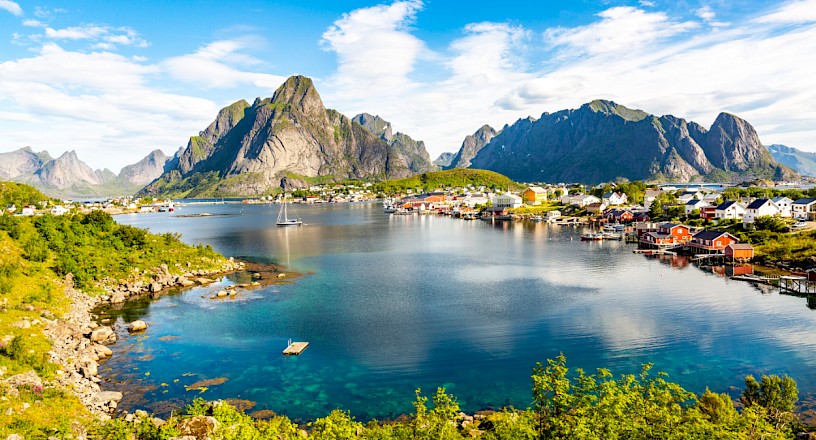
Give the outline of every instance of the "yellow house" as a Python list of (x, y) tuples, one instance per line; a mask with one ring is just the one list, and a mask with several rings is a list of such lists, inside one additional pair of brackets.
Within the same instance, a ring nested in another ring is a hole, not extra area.
[(547, 190), (541, 187), (537, 186), (532, 186), (524, 190), (522, 194), (522, 198), (525, 204), (530, 205), (538, 205), (542, 203), (547, 201), (548, 197)]

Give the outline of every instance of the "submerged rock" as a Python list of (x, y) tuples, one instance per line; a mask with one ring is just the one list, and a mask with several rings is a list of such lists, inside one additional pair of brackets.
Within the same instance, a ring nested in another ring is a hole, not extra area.
[(132, 333), (143, 331), (147, 329), (147, 325), (144, 321), (138, 320), (136, 320), (129, 324), (128, 329), (129, 332)]

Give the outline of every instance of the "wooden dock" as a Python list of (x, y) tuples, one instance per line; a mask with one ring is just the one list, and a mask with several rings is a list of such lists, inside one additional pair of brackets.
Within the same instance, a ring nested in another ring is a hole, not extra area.
[(298, 355), (302, 353), (308, 346), (310, 342), (291, 342), (290, 340), (288, 347), (283, 351), (283, 355)]
[(637, 249), (632, 252), (636, 254), (657, 255), (666, 255), (675, 256), (678, 254), (675, 252), (663, 249)]

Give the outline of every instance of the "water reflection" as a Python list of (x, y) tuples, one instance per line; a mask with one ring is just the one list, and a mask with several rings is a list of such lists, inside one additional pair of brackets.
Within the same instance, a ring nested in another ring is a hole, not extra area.
[[(319, 416), (340, 405), (360, 417), (388, 417), (411, 411), (412, 389), (445, 385), (458, 396), (466, 411), (509, 404), (521, 407), (529, 405), (529, 375), (532, 364), (565, 352), (572, 365), (590, 369), (608, 367), (620, 372), (637, 372), (641, 363), (650, 362), (690, 389), (729, 392), (731, 386), (741, 387), (744, 374), (768, 372), (793, 374), (805, 394), (816, 390), (816, 379), (809, 372), (816, 363), (816, 318), (813, 301), (772, 292), (762, 294), (761, 287), (725, 278), (749, 269), (729, 266), (703, 272), (681, 257), (635, 255), (624, 242), (580, 242), (581, 228), (528, 223), (466, 221), (434, 216), (388, 216), (374, 203), (297, 207), (307, 225), (297, 228), (275, 228), (273, 207), (247, 206), (236, 216), (180, 219), (152, 214), (118, 219), (160, 232), (178, 231), (191, 243), (210, 242), (222, 253), (286, 263), (293, 271), (315, 272), (290, 285), (258, 290), (251, 301), (215, 304), (195, 290), (151, 303), (128, 304), (118, 315), (126, 319), (142, 317), (152, 323), (146, 339), (137, 341), (125, 335), (113, 348), (118, 353), (148, 350), (152, 359), (136, 361), (118, 354), (106, 364), (107, 374), (130, 375), (150, 389), (124, 406), (156, 406), (158, 402), (194, 398), (181, 385), (159, 386), (189, 381), (172, 373), (184, 370), (205, 378), (225, 377), (230, 380), (205, 392), (207, 398), (243, 397), (259, 402), (257, 406), (298, 417)], [(279, 354), (289, 337), (312, 342), (300, 358), (284, 359)], [(194, 208), (229, 213), (236, 208), (228, 206)], [(154, 372), (149, 376), (134, 374), (133, 367)]]

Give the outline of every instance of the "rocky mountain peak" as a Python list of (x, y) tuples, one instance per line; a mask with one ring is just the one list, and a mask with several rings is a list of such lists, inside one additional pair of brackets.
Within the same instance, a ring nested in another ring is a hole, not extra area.
[[(472, 160), (479, 152), (486, 145), (498, 134), (491, 126), (485, 124), (471, 135), (466, 136), (459, 150), (453, 158), (450, 164), (447, 168), (466, 168), (470, 166)], [(531, 122), (535, 119), (529, 118), (524, 120)]]
[(275, 92), (271, 100), (272, 105), (288, 106), (289, 108), (298, 110), (307, 115), (318, 116), (325, 113), (325, 107), (311, 79), (304, 76), (296, 75), (288, 78)]
[(390, 141), (393, 139), (393, 135), (391, 123), (383, 119), (377, 115), (375, 116), (367, 113), (363, 113), (355, 116), (352, 121), (356, 122), (367, 129), (385, 140)]
[(583, 105), (581, 109), (587, 109), (597, 113), (601, 113), (607, 115), (616, 115), (622, 117), (625, 121), (637, 122), (642, 120), (649, 116), (649, 114), (641, 110), (628, 108), (615, 102), (601, 99), (597, 99)]
[(119, 178), (126, 180), (134, 185), (143, 186), (151, 182), (160, 176), (164, 172), (166, 164), (170, 159), (162, 150), (156, 149), (148, 154), (147, 156), (136, 163), (125, 167), (120, 171)]
[(200, 136), (212, 144), (216, 143), (219, 139), (236, 125), (244, 117), (246, 108), (250, 107), (247, 101), (242, 99), (220, 110), (216, 118), (204, 131), (200, 132)]

